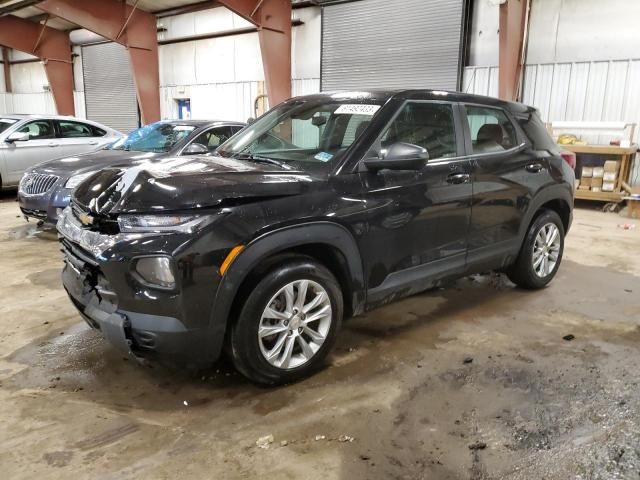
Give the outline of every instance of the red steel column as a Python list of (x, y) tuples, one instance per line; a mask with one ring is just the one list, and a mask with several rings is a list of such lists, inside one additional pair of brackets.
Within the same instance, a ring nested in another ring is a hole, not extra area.
[(118, 0), (92, 0), (91, 2), (74, 0), (46, 0), (34, 6), (41, 10), (76, 24), (108, 39), (124, 45), (128, 51), (143, 123), (149, 123), (160, 120), (160, 93), (156, 17)]
[(291, 97), (291, 4), (289, 0), (221, 0), (220, 3), (257, 26), (259, 30), (259, 38), (268, 98), (271, 107)]
[(521, 62), (521, 55), (524, 42), (524, 38), (528, 0), (506, 0), (499, 8), (499, 82), (498, 89), (500, 98), (507, 100), (517, 100), (522, 67)]
[(58, 113), (64, 115), (75, 115), (73, 91), (73, 76), (71, 56), (71, 48), (68, 33), (63, 32), (16, 16), (8, 15), (0, 18), (0, 45), (22, 51), (36, 56), (44, 61), (46, 74), (50, 85)]
[(12, 91), (11, 74), (10, 70), (9, 55), (9, 48), (5, 47), (2, 47), (3, 61), (4, 76), (5, 86), (5, 91), (10, 94)]

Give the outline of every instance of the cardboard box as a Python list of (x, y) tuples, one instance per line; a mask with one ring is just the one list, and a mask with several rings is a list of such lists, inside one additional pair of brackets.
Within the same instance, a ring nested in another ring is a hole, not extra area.
[(602, 191), (605, 192), (610, 192), (614, 191), (615, 185), (615, 183), (613, 182), (603, 182), (602, 187)]
[(604, 174), (605, 171), (603, 167), (593, 167), (593, 175), (591, 175), (595, 178), (601, 178), (605, 175)]
[(584, 191), (589, 191), (590, 189), (590, 187), (589, 186), (581, 185), (579, 186), (579, 190)]
[(592, 192), (601, 192), (602, 190), (602, 188), (600, 186), (596, 187), (597, 186), (592, 186), (591, 189)]
[(593, 168), (591, 167), (582, 167), (581, 174), (581, 178), (592, 177), (593, 175)]
[(617, 179), (617, 172), (609, 171), (605, 171), (603, 176), (603, 180), (609, 182), (615, 182)]
[(592, 177), (591, 182), (592, 190), (594, 187), (601, 188), (603, 184), (603, 178), (594, 176), (595, 177)]
[(612, 160), (608, 160), (604, 163), (604, 167), (603, 167), (605, 172), (618, 172), (620, 168), (620, 162), (618, 161)]
[(582, 177), (581, 179), (580, 188), (585, 187), (588, 189), (591, 187), (593, 178), (591, 177)]

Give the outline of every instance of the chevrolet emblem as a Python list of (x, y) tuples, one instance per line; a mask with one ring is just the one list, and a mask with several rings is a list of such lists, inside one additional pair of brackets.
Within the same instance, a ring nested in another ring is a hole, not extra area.
[(89, 225), (93, 224), (95, 218), (88, 214), (83, 212), (78, 215), (78, 218), (82, 224), (86, 226)]

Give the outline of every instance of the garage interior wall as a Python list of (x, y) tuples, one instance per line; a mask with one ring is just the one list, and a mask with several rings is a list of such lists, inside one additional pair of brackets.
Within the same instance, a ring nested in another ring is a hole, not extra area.
[[(244, 121), (254, 116), (254, 101), (258, 95), (266, 93), (261, 55), (257, 33), (243, 34), (163, 45), (159, 46), (161, 97), (161, 113), (163, 118), (177, 118), (178, 99), (190, 98), (192, 118), (207, 118)], [(300, 95), (319, 91), (320, 65), (320, 32), (321, 28), (320, 7), (293, 9), (292, 17), (305, 23), (292, 29), (292, 95)], [(253, 27), (250, 23), (225, 8), (214, 8), (207, 10), (159, 19), (159, 27), (167, 30), (159, 34), (160, 41)]]
[[(625, 121), (640, 124), (640, 56), (637, 27), (640, 23), (640, 3), (623, 0), (532, 0), (526, 65), (524, 69), (523, 102), (538, 107), (544, 121)], [(464, 69), (463, 92), (498, 96), (498, 33), (499, 15), (498, 6), (488, 0), (475, 0), (472, 23), (469, 65)], [(630, 180), (636, 185), (640, 185), (640, 161), (636, 159)], [(640, 128), (636, 128), (635, 142), (640, 144)], [(587, 140), (597, 142), (605, 139), (592, 138)]]
[[(159, 45), (161, 115), (163, 119), (178, 118), (178, 99), (190, 98), (192, 119), (219, 119), (245, 121), (254, 115), (254, 102), (257, 96), (266, 93), (262, 63), (257, 32), (206, 39)], [(304, 24), (292, 28), (292, 92), (293, 96), (319, 92), (320, 79), (320, 50), (321, 16), (319, 7), (293, 9), (292, 18), (301, 20)], [(11, 65), (14, 94), (0, 93), (0, 113), (56, 113), (51, 92), (46, 91), (47, 81), (43, 65), (32, 56), (13, 50), (13, 60), (30, 59), (35, 61)], [(203, 35), (254, 27), (250, 23), (223, 7), (216, 8), (158, 19), (159, 41), (174, 40), (195, 35)], [(84, 86), (82, 80), (82, 64), (81, 47), (74, 46), (75, 107), (77, 116), (85, 118)]]

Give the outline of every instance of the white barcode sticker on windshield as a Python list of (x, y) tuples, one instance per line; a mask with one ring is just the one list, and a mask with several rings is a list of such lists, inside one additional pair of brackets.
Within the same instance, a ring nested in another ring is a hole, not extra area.
[(374, 115), (380, 107), (379, 105), (355, 104), (344, 104), (334, 111), (335, 114), (349, 114), (370, 115)]

